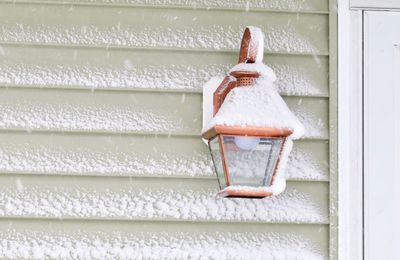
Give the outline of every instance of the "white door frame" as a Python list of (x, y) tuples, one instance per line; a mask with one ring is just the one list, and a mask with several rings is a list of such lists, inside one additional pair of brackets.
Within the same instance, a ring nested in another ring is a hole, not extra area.
[(363, 105), (362, 94), (362, 10), (350, 10), (350, 0), (338, 0), (338, 7), (338, 122), (338, 204), (339, 208), (338, 212), (339, 242), (338, 258), (342, 260), (363, 260), (363, 255), (363, 165), (362, 120), (363, 114), (362, 105)]
[(399, 11), (400, 7), (400, 1), (392, 0), (338, 0), (338, 122), (338, 165), (339, 183), (338, 187), (339, 199), (339, 208), (338, 212), (339, 216), (339, 244), (338, 255), (340, 260), (361, 260), (364, 258), (363, 237), (363, 12), (366, 10), (392, 10)]

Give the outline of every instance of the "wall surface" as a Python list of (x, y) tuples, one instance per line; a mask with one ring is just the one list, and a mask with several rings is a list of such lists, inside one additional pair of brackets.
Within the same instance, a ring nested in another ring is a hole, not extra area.
[[(320, 259), (335, 258), (336, 244), (336, 220), (335, 133), (335, 65), (336, 51), (333, 43), (336, 38), (335, 12), (327, 1), (313, 0), (230, 1), (158, 0), (50, 0), (12, 1), (0, 0), (0, 258), (171, 258), (258, 259)], [(225, 199), (214, 196), (218, 189), (207, 148), (200, 139), (201, 121), (201, 87), (210, 77), (222, 75), (237, 62), (241, 35), (246, 25), (260, 26), (266, 35), (264, 61), (276, 71), (278, 78), (277, 86), (290, 107), (306, 126), (307, 135), (295, 144), (288, 170), (288, 189), (280, 196), (259, 200)]]

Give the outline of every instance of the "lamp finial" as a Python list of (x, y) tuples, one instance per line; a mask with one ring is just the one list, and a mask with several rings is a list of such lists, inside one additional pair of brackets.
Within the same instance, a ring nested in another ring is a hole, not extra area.
[(239, 58), (239, 63), (249, 63), (262, 62), (263, 58), (264, 46), (264, 37), (262, 32), (260, 28), (253, 26), (247, 26), (243, 34), (241, 44)]

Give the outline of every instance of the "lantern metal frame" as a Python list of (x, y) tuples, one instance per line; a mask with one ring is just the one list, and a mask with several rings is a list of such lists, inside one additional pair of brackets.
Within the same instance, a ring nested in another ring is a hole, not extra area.
[[(288, 128), (259, 127), (246, 125), (247, 126), (232, 125), (234, 126), (222, 125), (215, 125), (202, 134), (202, 137), (208, 141), (210, 152), (212, 156), (214, 167), (218, 175), (217, 165), (211, 147), (210, 142), (218, 137), (218, 140), (226, 188), (219, 192), (219, 195), (226, 197), (240, 197), (261, 198), (273, 195), (271, 190), (265, 189), (251, 189), (247, 188), (229, 189), (230, 185), (230, 174), (227, 162), (224, 140), (223, 136), (243, 137), (243, 136), (263, 138), (283, 138), (282, 142), (269, 185), (272, 185), (279, 165), (282, 152), (287, 137), (292, 134), (293, 130)], [(213, 111), (215, 116), (225, 99), (228, 93), (233, 89), (237, 87), (251, 87), (260, 75), (257, 71), (247, 71), (241, 70), (239, 71), (232, 71), (229, 76), (225, 77), (216, 90), (213, 95)], [(254, 36), (249, 28), (246, 28), (242, 38), (240, 53), (239, 58), (239, 63), (255, 63), (257, 59), (257, 55), (262, 55), (263, 51), (259, 51), (260, 44)], [(221, 187), (219, 176), (218, 181)]]
[[(224, 197), (243, 197), (260, 198), (269, 196), (273, 195), (271, 191), (261, 190), (255, 190), (239, 189), (231, 190), (223, 190), (218, 194)], [(211, 138), (209, 141), (210, 142), (216, 138), (218, 138), (219, 147), (220, 147), (222, 163), (225, 183), (226, 187), (230, 187), (231, 178), (229, 169), (227, 163), (226, 153), (224, 145), (225, 145), (223, 137), (228, 136), (235, 137), (243, 135), (240, 135), (219, 134)], [(271, 179), (268, 185), (272, 185), (276, 172), (277, 166), (279, 165), (280, 157), (286, 140), (285, 136), (280, 147), (279, 156), (276, 162), (276, 165), (272, 174)], [(255, 135), (252, 137), (266, 138), (270, 139), (273, 138), (283, 138), (281, 137), (275, 137), (267, 136)], [(214, 165), (216, 171), (217, 171), (216, 166), (216, 162), (210, 148), (210, 151)], [(218, 177), (217, 179), (220, 187), (222, 186)]]
[[(223, 137), (227, 136), (238, 137), (246, 136), (247, 137), (253, 137), (273, 139), (274, 138), (283, 138), (279, 153), (279, 155), (274, 168), (269, 185), (273, 184), (276, 172), (280, 162), (280, 159), (284, 145), (286, 141), (286, 137), (292, 133), (291, 129), (264, 128), (260, 127), (248, 127), (234, 126), (216, 125), (204, 133), (203, 133), (202, 137), (208, 141), (209, 147), (215, 170), (218, 174), (216, 167), (217, 163), (211, 150), (210, 142), (216, 138), (218, 138), (218, 142), (220, 150), (222, 166), (223, 166), (224, 178), (226, 187), (230, 186), (231, 179), (230, 172), (228, 167), (224, 141)], [(261, 198), (273, 195), (271, 191), (263, 190), (235, 189), (225, 189), (218, 193), (224, 197), (238, 197)], [(219, 177), (217, 179), (220, 187), (222, 187)]]

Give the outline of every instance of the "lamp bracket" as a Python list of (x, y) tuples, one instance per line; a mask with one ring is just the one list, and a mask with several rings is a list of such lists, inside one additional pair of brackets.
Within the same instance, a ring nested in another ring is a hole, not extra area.
[[(232, 71), (229, 75), (231, 76), (226, 76), (216, 90), (213, 95), (213, 114), (215, 115), (218, 111), (224, 101), (226, 96), (233, 88), (237, 87), (250, 86), (254, 85), (257, 79), (261, 75), (255, 71), (237, 70), (239, 71)], [(242, 37), (239, 58), (239, 63), (249, 63), (262, 62), (263, 56), (263, 36), (261, 30), (256, 27), (250, 26), (245, 29)]]

